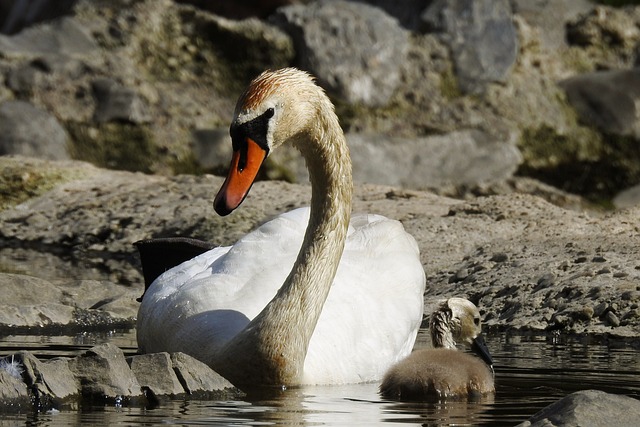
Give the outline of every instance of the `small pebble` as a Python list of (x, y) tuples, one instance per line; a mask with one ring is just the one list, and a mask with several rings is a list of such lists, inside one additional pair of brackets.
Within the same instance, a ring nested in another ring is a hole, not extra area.
[(622, 320), (624, 321), (628, 321), (638, 319), (640, 319), (640, 309), (636, 308), (635, 309), (629, 310), (626, 314), (622, 316)]
[(609, 311), (606, 315), (606, 319), (610, 326), (616, 327), (620, 325), (620, 321), (613, 311)]
[(505, 253), (495, 253), (490, 259), (490, 261), (501, 263), (507, 261), (509, 258), (507, 254)]
[(584, 306), (583, 308), (579, 310), (575, 313), (578, 320), (585, 321), (590, 321), (594, 314), (594, 309), (590, 306)]
[(466, 268), (460, 268), (454, 275), (450, 277), (449, 281), (450, 283), (454, 282), (458, 282), (463, 280), (469, 276), (469, 270)]
[(621, 297), (622, 300), (628, 301), (632, 299), (633, 297), (633, 292), (631, 291), (626, 291), (622, 293), (620, 297)]
[(537, 285), (538, 285), (542, 288), (548, 287), (553, 285), (555, 283), (556, 277), (553, 273), (544, 273), (537, 281)]
[(594, 308), (594, 315), (598, 317), (600, 317), (609, 309), (609, 305), (605, 302), (603, 302), (599, 304)]

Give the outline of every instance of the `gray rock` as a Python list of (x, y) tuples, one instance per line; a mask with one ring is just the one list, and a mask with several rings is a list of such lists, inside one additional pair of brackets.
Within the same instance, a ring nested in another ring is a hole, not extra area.
[(394, 93), (400, 81), (399, 64), (405, 61), (408, 48), (408, 35), (395, 20), (379, 9), (365, 4), (342, 1), (327, 1), (323, 0), (305, 5), (294, 5), (281, 8), (270, 18), (272, 22), (279, 26), (293, 38), (298, 57), (300, 67), (312, 72), (329, 92), (349, 103), (376, 106), (385, 105)]
[(80, 323), (81, 312), (97, 317), (101, 317), (107, 322), (111, 321), (112, 323), (127, 322), (131, 323), (137, 312), (138, 304), (135, 300), (139, 295), (139, 289), (127, 287), (105, 280), (67, 280), (55, 284), (63, 292), (60, 303), (77, 308), (75, 321)]
[(6, 82), (7, 87), (16, 94), (25, 95), (31, 95), (33, 91), (33, 88), (41, 84), (42, 78), (41, 70), (31, 64), (27, 64), (13, 68), (7, 73)]
[(0, 369), (0, 409), (3, 413), (23, 411), (32, 407), (27, 387), (20, 378), (15, 377), (3, 369)]
[(19, 0), (4, 0), (0, 8), (0, 32), (7, 34), (17, 33), (24, 28), (35, 24), (39, 22), (45, 21), (67, 14), (78, 0), (38, 0), (27, 2)]
[[(169, 354), (163, 353), (136, 355), (128, 359), (129, 366), (121, 350), (112, 343), (95, 346), (85, 353), (74, 358), (57, 358), (45, 361), (40, 360), (28, 351), (22, 351), (15, 355), (0, 359), (0, 409), (7, 411), (35, 408), (44, 412), (51, 408), (72, 407), (83, 401), (121, 403), (126, 400), (130, 405), (154, 403), (154, 399), (179, 396), (188, 393), (191, 397), (229, 399), (240, 397), (244, 394), (202, 362), (182, 353)], [(149, 400), (138, 399), (144, 393)]]
[(518, 425), (518, 427), (571, 427), (575, 426), (606, 427), (612, 426), (621, 427), (636, 427), (640, 418), (640, 401), (630, 397), (621, 395), (616, 395), (597, 390), (583, 390), (571, 394), (548, 406), (526, 421)]
[(637, 185), (630, 188), (624, 190), (619, 193), (614, 197), (613, 201), (614, 205), (618, 208), (627, 208), (635, 206), (640, 204), (640, 185)]
[(170, 355), (167, 353), (151, 353), (153, 354), (136, 355), (129, 359), (130, 367), (141, 386), (150, 389), (156, 396), (163, 395), (173, 396), (186, 393), (174, 371)]
[(470, 130), (464, 130), (442, 135), (413, 139), (391, 138), (374, 135), (348, 135), (348, 142), (352, 155), (355, 181), (361, 183), (372, 183), (406, 188), (423, 189), (443, 187), (448, 185), (459, 186), (501, 181), (513, 175), (522, 159), (518, 150), (513, 143), (492, 140), (488, 135), (480, 131)]
[(233, 394), (239, 392), (231, 383), (211, 369), (205, 364), (184, 353), (171, 353), (171, 359), (172, 365), (178, 377), (186, 392), (190, 394), (208, 393), (217, 392), (226, 394), (229, 393)]
[(621, 135), (633, 135), (640, 138), (640, 122), (637, 117), (636, 103), (640, 101), (640, 69), (605, 71), (583, 74), (568, 78), (559, 83), (560, 87), (566, 92), (568, 101), (576, 111), (581, 121), (586, 125), (595, 127), (606, 133)]
[(98, 51), (99, 47), (91, 35), (75, 19), (64, 17), (48, 23), (29, 28), (13, 36), (0, 35), (0, 54), (5, 57), (35, 57), (48, 54), (57, 54), (71, 56), (86, 55)]
[(126, 361), (122, 350), (113, 344), (107, 343), (93, 347), (82, 355), (70, 360), (69, 367), (81, 384), (81, 394), (85, 397), (99, 399), (114, 399), (138, 397), (142, 395), (141, 387)]
[(419, 29), (422, 24), (421, 18), (421, 14), (430, 1), (423, 0), (349, 0), (352, 1), (366, 3), (384, 10), (388, 14), (398, 20), (401, 25), (409, 30), (414, 31)]
[(0, 278), (0, 285), (6, 294), (0, 306), (0, 324), (16, 327), (37, 327), (70, 324), (74, 318), (74, 307), (63, 305), (60, 301), (62, 297), (62, 291), (46, 280), (31, 276), (1, 273)]
[[(495, 141), (483, 131), (463, 130), (441, 135), (410, 139), (371, 134), (346, 134), (353, 162), (353, 175), (355, 183), (365, 183), (387, 185), (421, 190), (435, 188), (474, 186), (503, 181), (513, 175), (522, 160), (520, 152), (511, 141)], [(297, 182), (308, 183), (308, 175), (304, 162), (294, 150), (279, 150), (269, 158), (281, 168), (292, 170)]]
[(94, 96), (96, 100), (96, 107), (93, 120), (98, 123), (104, 123), (114, 121), (121, 121), (139, 124), (149, 122), (150, 118), (145, 104), (138, 94), (133, 90), (122, 86), (113, 80), (105, 78), (94, 80), (92, 85)]
[(599, 5), (591, 8), (587, 13), (580, 14), (574, 19), (566, 23), (566, 37), (569, 44), (580, 46), (597, 46), (606, 50), (613, 48), (622, 51), (630, 52), (640, 39), (640, 30), (637, 26), (638, 17), (636, 8), (620, 8), (603, 6)]
[(594, 6), (587, 0), (565, 0), (560, 2), (545, 0), (511, 0), (513, 12), (523, 17), (527, 23), (539, 29), (540, 38), (543, 46), (548, 49), (552, 50), (556, 50), (567, 46), (565, 30), (565, 23), (574, 19), (583, 14), (588, 12)]
[(219, 128), (217, 129), (197, 129), (192, 132), (192, 148), (195, 159), (199, 166), (205, 169), (221, 173), (227, 169), (232, 155), (232, 147), (228, 128)]
[(55, 160), (69, 159), (67, 149), (68, 137), (67, 133), (54, 116), (46, 111), (36, 107), (30, 103), (22, 101), (6, 101), (0, 105), (0, 155), (16, 154)]
[(134, 300), (142, 293), (142, 289), (130, 289), (105, 281), (81, 280), (66, 280), (62, 283), (53, 284), (49, 281), (30, 275), (0, 273), (0, 286), (6, 293), (0, 306), (0, 324), (14, 328), (33, 328), (66, 326), (73, 327), (133, 325), (139, 304)]
[(424, 30), (439, 32), (451, 49), (459, 88), (466, 93), (482, 93), (487, 83), (494, 82), (505, 82), (517, 58), (518, 50), (518, 42), (517, 33), (513, 24), (511, 7), (508, 0), (436, 0), (423, 12)]
[(80, 385), (69, 368), (68, 359), (60, 358), (53, 359), (46, 361), (40, 361), (31, 353), (27, 351), (22, 351), (17, 354), (16, 359), (20, 361), (24, 368), (24, 372), (25, 382), (30, 385), (31, 391), (40, 403), (59, 405), (79, 397)]

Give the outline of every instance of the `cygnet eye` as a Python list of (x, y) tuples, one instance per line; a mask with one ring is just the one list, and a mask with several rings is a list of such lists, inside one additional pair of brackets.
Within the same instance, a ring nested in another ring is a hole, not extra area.
[(274, 116), (275, 110), (274, 112), (274, 108), (269, 108), (265, 111), (264, 116), (264, 117), (268, 119)]
[(474, 318), (474, 324), (477, 326), (481, 325), (480, 324), (480, 318)]

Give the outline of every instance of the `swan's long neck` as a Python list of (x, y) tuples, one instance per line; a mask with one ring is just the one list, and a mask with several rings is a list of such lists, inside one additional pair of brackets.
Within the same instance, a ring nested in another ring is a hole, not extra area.
[(352, 182), (350, 157), (343, 133), (330, 103), (327, 99), (321, 106), (315, 125), (294, 140), (305, 159), (311, 180), (312, 192), (310, 219), (298, 257), (288, 277), (274, 298), (245, 329), (227, 344), (213, 362), (214, 368), (236, 385), (264, 385), (289, 386), (298, 384), (301, 378), (308, 345), (331, 287), (344, 247), (351, 211)]

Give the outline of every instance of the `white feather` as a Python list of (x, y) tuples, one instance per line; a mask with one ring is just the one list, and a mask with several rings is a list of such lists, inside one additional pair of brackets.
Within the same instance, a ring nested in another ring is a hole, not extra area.
[[(364, 382), (378, 380), (388, 367), (410, 353), (421, 321), (425, 280), (416, 242), (397, 221), (376, 215), (353, 215), (343, 254), (335, 279), (310, 343), (304, 365), (303, 384), (327, 384)], [(205, 361), (256, 316), (274, 296), (287, 276), (300, 248), (309, 216), (309, 208), (300, 208), (278, 216), (242, 238), (233, 246), (213, 249), (164, 273), (147, 290), (139, 312), (138, 339), (146, 352), (165, 351), (183, 351)]]

